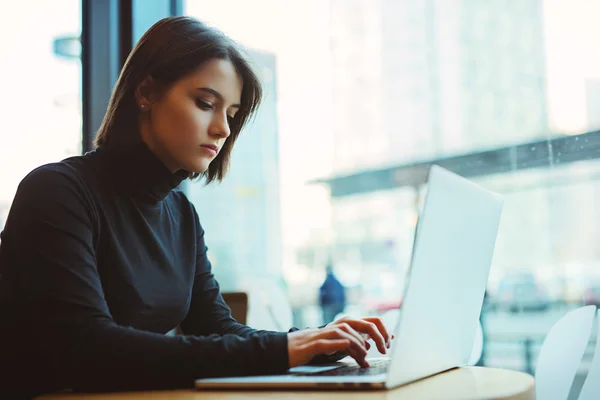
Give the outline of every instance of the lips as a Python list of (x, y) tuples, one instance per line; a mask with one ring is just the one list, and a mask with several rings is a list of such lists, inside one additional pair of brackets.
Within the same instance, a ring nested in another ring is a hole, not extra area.
[(213, 150), (213, 151), (218, 152), (218, 150), (219, 150), (217, 146), (213, 145), (201, 145), (201, 147), (203, 147)]

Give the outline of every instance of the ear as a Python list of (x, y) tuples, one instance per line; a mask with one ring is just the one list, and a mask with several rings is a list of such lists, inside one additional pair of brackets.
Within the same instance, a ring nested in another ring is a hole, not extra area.
[(135, 91), (136, 102), (138, 106), (142, 111), (146, 111), (150, 109), (152, 102), (155, 97), (154, 93), (155, 89), (155, 82), (151, 76), (147, 76), (137, 87)]

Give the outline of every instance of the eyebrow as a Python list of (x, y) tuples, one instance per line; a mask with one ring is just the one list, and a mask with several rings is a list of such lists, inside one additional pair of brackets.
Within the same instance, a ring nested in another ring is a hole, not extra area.
[[(205, 87), (200, 87), (202, 88), (197, 88), (197, 91), (200, 91), (205, 92), (211, 94), (221, 101), (225, 100), (224, 99), (222, 95), (217, 91), (211, 88)], [(229, 107), (240, 109), (241, 105), (239, 104), (234, 104)]]

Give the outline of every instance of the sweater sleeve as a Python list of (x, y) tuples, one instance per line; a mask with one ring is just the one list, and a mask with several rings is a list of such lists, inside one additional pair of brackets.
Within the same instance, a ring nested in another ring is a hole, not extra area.
[[(24, 179), (18, 190), (4, 234), (3, 243), (14, 255), (10, 273), (17, 276), (22, 288), (15, 303), (32, 320), (31, 344), (40, 351), (56, 373), (56, 380), (76, 390), (118, 390), (190, 386), (195, 378), (284, 372), (288, 367), (286, 333), (274, 333), (259, 335), (244, 335), (230, 334), (228, 329), (210, 334), (206, 331), (197, 336), (166, 336), (118, 325), (113, 319), (103, 294), (102, 283), (96, 266), (94, 240), (98, 220), (95, 209), (80, 177), (65, 166), (42, 166)], [(207, 292), (218, 298), (216, 287), (211, 293), (209, 285)]]

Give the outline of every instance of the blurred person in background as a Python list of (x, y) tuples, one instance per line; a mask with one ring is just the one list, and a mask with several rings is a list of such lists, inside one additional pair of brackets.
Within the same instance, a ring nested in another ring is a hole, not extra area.
[(336, 316), (344, 311), (346, 306), (346, 299), (345, 288), (335, 275), (332, 262), (330, 261), (326, 266), (326, 276), (324, 281), (320, 288), (319, 298), (320, 306), (322, 310), (323, 319), (323, 323), (327, 324), (333, 321)]

